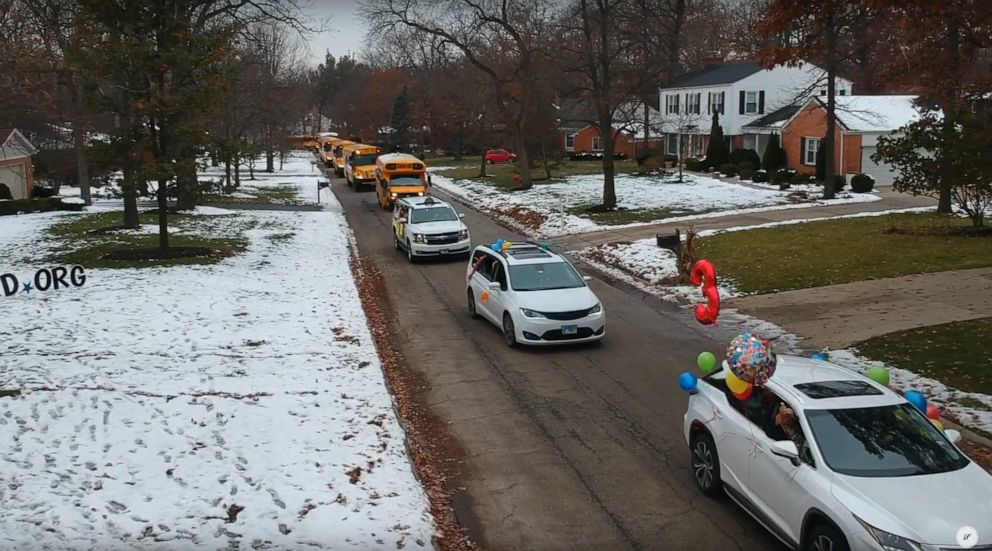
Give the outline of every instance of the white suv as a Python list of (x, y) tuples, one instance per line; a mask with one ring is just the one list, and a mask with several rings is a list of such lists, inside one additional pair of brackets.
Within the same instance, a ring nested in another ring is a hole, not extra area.
[(469, 253), (471, 246), (469, 230), (461, 221), (464, 215), (456, 213), (449, 204), (430, 196), (424, 197), (408, 197), (397, 200), (394, 204), (392, 220), (393, 241), (395, 249), (405, 251), (410, 262), (415, 262), (417, 258), (431, 256), (462, 255)]
[[(789, 356), (779, 356), (776, 372), (763, 388), (756, 388), (746, 401), (737, 400), (725, 384), (727, 367), (700, 380), (690, 399), (684, 419), (684, 435), (690, 447), (695, 484), (703, 493), (714, 497), (723, 491), (790, 548), (806, 551), (947, 551), (961, 549), (992, 549), (992, 476), (968, 459), (954, 444), (960, 436), (956, 431), (940, 431), (924, 414), (893, 391), (851, 371), (830, 363)], [(777, 416), (783, 404), (795, 413), (794, 419), (788, 410)]]
[(482, 316), (501, 328), (506, 342), (511, 347), (517, 344), (549, 345), (567, 342), (586, 342), (600, 340), (605, 334), (605, 314), (599, 300), (586, 284), (587, 278), (582, 277), (566, 259), (536, 244), (527, 242), (513, 242), (499, 253), (488, 246), (479, 246), (473, 251), (466, 276), (468, 310), (472, 317)]

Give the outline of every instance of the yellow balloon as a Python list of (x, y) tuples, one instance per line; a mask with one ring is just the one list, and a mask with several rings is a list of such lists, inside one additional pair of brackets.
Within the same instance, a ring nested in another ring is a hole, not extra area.
[(731, 371), (726, 375), (726, 383), (729, 389), (736, 394), (743, 394), (747, 389), (750, 384), (740, 379)]
[(512, 243), (508, 242), (504, 242), (501, 249), (504, 250), (509, 249), (512, 247)]
[(930, 419), (931, 423), (937, 428), (943, 432), (944, 428), (942, 424), (939, 420), (935, 419)]

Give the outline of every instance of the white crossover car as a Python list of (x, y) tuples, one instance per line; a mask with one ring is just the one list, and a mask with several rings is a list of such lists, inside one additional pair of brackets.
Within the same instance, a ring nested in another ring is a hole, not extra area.
[(431, 256), (464, 255), (470, 252), (471, 244), (469, 229), (460, 221), (463, 215), (459, 214), (447, 203), (430, 196), (424, 197), (410, 197), (399, 199), (394, 203), (392, 225), (394, 247), (398, 250), (405, 251), (410, 262), (415, 262), (418, 258)]
[(961, 437), (956, 431), (940, 431), (924, 414), (892, 390), (844, 368), (826, 362), (780, 355), (776, 371), (764, 388), (756, 388), (745, 402), (734, 397), (725, 384), (727, 367), (702, 379), (690, 397), (684, 420), (684, 435), (690, 447), (693, 473), (697, 487), (706, 495), (725, 493), (790, 548), (806, 551), (948, 551), (962, 549), (992, 550), (992, 476), (970, 460), (953, 444)]
[(466, 276), (468, 309), (472, 317), (484, 317), (501, 328), (507, 345), (512, 346), (517, 344), (548, 345), (569, 342), (586, 342), (600, 340), (605, 334), (605, 314), (599, 300), (586, 284), (587, 278), (582, 277), (566, 259), (545, 248), (531, 242), (513, 242), (499, 253), (488, 246), (479, 246), (473, 251)]

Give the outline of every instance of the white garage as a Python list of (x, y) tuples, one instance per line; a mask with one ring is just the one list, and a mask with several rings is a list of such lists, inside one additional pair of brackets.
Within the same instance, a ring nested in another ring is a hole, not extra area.
[(0, 129), (0, 184), (4, 184), (9, 190), (13, 199), (22, 199), (30, 197), (33, 186), (33, 180), (31, 156), (38, 151), (33, 146), (17, 129)]
[(890, 165), (886, 163), (877, 163), (872, 160), (872, 156), (877, 152), (877, 146), (862, 146), (861, 171), (873, 177), (876, 185), (891, 185), (895, 177), (895, 169)]
[(884, 95), (882, 96), (840, 96), (836, 98), (837, 116), (846, 136), (861, 136), (860, 171), (873, 177), (876, 185), (892, 185), (897, 173), (892, 166), (886, 163), (873, 161), (871, 157), (876, 153), (879, 136), (898, 135), (901, 129), (907, 125), (918, 120), (920, 115), (915, 106), (917, 96), (905, 95)]

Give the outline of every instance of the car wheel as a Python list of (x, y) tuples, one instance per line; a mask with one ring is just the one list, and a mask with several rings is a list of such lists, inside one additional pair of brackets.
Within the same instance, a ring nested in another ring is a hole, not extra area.
[(805, 547), (805, 551), (850, 551), (850, 547), (842, 534), (831, 525), (824, 523), (820, 523), (811, 530)]
[(471, 318), (474, 319), (478, 319), (479, 315), (476, 308), (476, 303), (472, 289), (468, 289), (467, 294), (468, 311)]
[(494, 164), (494, 161), (491, 159), (486, 159), (486, 163), (490, 165)]
[(394, 232), (393, 235), (393, 243), (394, 249), (398, 251), (402, 249), (401, 248), (400, 242), (398, 238)]
[(693, 476), (698, 489), (705, 495), (712, 497), (719, 496), (723, 485), (720, 476), (720, 467), (718, 453), (714, 441), (708, 432), (700, 431), (693, 436), (690, 445), (691, 449)]
[(406, 245), (407, 247), (407, 254), (408, 260), (411, 264), (416, 262), (416, 257), (413, 251), (412, 245), (410, 241), (407, 241)]
[(509, 313), (504, 313), (502, 327), (504, 339), (507, 345), (512, 348), (516, 346), (517, 344), (515, 333), (515, 328), (511, 317)]

